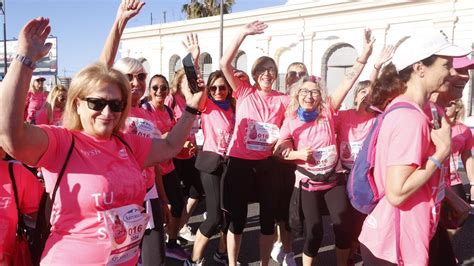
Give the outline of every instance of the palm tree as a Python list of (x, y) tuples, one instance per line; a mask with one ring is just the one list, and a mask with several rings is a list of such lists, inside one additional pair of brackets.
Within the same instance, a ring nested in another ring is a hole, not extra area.
[[(219, 15), (220, 13), (220, 0), (190, 0), (190, 3), (182, 5), (182, 12), (186, 14), (188, 19), (198, 18)], [(232, 5), (235, 4), (235, 0), (223, 0), (223, 14), (227, 14), (231, 12)]]

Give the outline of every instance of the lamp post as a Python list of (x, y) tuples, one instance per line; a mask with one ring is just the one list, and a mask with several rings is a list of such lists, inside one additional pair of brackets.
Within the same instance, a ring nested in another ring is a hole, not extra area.
[(6, 20), (5, 5), (5, 1), (7, 0), (1, 0), (0, 3), (0, 9), (3, 15), (3, 33), (4, 41), (3, 39), (4, 45), (4, 76), (6, 75), (7, 71), (7, 49), (6, 44), (7, 46), (6, 35)]
[(223, 52), (223, 14), (223, 1), (225, 0), (221, 0), (220, 3), (220, 37), (219, 54), (219, 59), (222, 58)]

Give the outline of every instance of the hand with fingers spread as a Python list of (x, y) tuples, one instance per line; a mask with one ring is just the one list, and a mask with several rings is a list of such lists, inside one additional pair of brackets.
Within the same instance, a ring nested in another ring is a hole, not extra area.
[(19, 35), (17, 53), (20, 55), (30, 58), (34, 62), (38, 61), (43, 57), (47, 55), (53, 45), (50, 43), (45, 43), (47, 38), (51, 32), (51, 28), (49, 24), (49, 18), (39, 17), (38, 18), (31, 20), (24, 26)]
[(257, 20), (245, 25), (241, 30), (244, 35), (253, 35), (260, 34), (264, 33), (264, 30), (269, 26), (263, 22)]
[(124, 21), (128, 21), (139, 13), (141, 9), (145, 4), (146, 3), (139, 0), (123, 0), (118, 9), (116, 19), (119, 20)]
[(367, 62), (368, 59), (372, 53), (373, 47), (373, 45), (376, 39), (372, 37), (372, 32), (370, 28), (368, 28), (364, 30), (363, 43), (363, 50), (361, 55), (358, 59), (359, 62)]
[(198, 39), (198, 35), (195, 33), (188, 33), (186, 36), (186, 42), (184, 41), (182, 42), (187, 52), (191, 54), (195, 63), (199, 62), (200, 50), (199, 42)]
[(380, 70), (382, 66), (392, 58), (394, 54), (395, 50), (395, 46), (391, 45), (390, 45), (383, 47), (379, 54), (374, 66), (375, 69)]

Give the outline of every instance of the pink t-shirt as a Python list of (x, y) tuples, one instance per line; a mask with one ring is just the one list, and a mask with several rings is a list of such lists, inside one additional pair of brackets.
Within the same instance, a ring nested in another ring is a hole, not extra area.
[(451, 145), (452, 155), (450, 158), (450, 185), (452, 186), (457, 185), (462, 183), (461, 177), (458, 171), (459, 165), (462, 161), (461, 156), (463, 152), (467, 150), (471, 150), (473, 143), (471, 130), (465, 125), (459, 122), (455, 122), (457, 123), (452, 127), (452, 141)]
[(42, 108), (46, 101), (48, 94), (49, 93), (45, 91), (37, 92), (31, 92), (31, 91), (27, 93), (26, 106), (26, 115), (25, 120), (30, 123), (35, 121), (37, 112)]
[(335, 128), (337, 139), (340, 162), (344, 168), (350, 170), (354, 163), (356, 157), (362, 147), (362, 144), (366, 137), (375, 120), (375, 115), (372, 113), (368, 113), (360, 115), (353, 109), (347, 110), (339, 111), (335, 117)]
[[(161, 138), (161, 133), (158, 129), (153, 116), (151, 113), (144, 109), (136, 107), (132, 107), (128, 116), (125, 123), (125, 128), (124, 132), (141, 136), (149, 138)], [(154, 167), (150, 167), (143, 171), (147, 179), (147, 188), (152, 187), (155, 183), (155, 172)]]
[[(440, 203), (444, 197), (445, 180), (447, 173), (447, 166), (443, 167), (443, 173), (438, 169), (428, 182), (415, 192), (399, 207), (392, 206), (385, 196), (385, 181), (388, 166), (405, 165), (414, 165), (422, 167), (426, 162), (428, 157), (436, 151), (434, 145), (431, 141), (429, 118), (417, 105), (399, 96), (390, 105), (402, 101), (410, 102), (416, 109), (397, 109), (386, 116), (381, 127), (376, 148), (376, 155), (374, 173), (377, 188), (382, 197), (370, 215), (365, 219), (359, 239), (375, 256), (393, 263), (397, 263), (396, 240), (396, 229), (398, 225), (401, 231), (400, 238), (400, 250), (405, 265), (427, 265), (428, 261), (429, 242), (435, 232), (439, 218)], [(401, 215), (397, 226), (395, 216), (398, 211)]]
[[(142, 205), (145, 197), (146, 187), (145, 179), (142, 174), (143, 165), (150, 151), (151, 139), (125, 133), (121, 136), (131, 148), (132, 152), (115, 136), (108, 140), (97, 139), (83, 132), (71, 131), (63, 128), (50, 126), (40, 126), (48, 135), (49, 145), (37, 166), (41, 167), (45, 181), (46, 191), (51, 192), (54, 186), (71, 144), (73, 134), (75, 138), (75, 145), (58, 190), (54, 204), (51, 219), (52, 228), (43, 253), (42, 264), (49, 265), (84, 264), (97, 265), (106, 263), (112, 248), (111, 239), (107, 232), (102, 212), (131, 204)], [(129, 261), (132, 266), (137, 262), (138, 257), (136, 256)]]
[(231, 141), (229, 149), (229, 156), (250, 160), (259, 160), (267, 158), (272, 155), (272, 149), (279, 137), (279, 129), (283, 122), (285, 109), (288, 104), (288, 96), (278, 91), (271, 91), (268, 95), (247, 83), (242, 83), (233, 93), (233, 97), (237, 99), (236, 110), (236, 120), (234, 132)]
[[(2, 184), (0, 188), (0, 254), (9, 254), (10, 256), (13, 254), (16, 237), (15, 238), (16, 228), (18, 221), (18, 216), (13, 187), (12, 184), (8, 168), (8, 162), (0, 160), (0, 184)], [(44, 189), (42, 185), (33, 174), (19, 163), (15, 162), (13, 167), (16, 186), (20, 209), (23, 214), (29, 214), (37, 212), (42, 193), (43, 193)], [(13, 265), (11, 261), (9, 265)]]
[[(297, 116), (293, 117), (286, 117), (280, 131), (280, 140), (292, 139), (295, 150), (309, 149), (312, 150), (313, 162), (306, 162), (299, 160), (295, 161), (297, 165), (305, 169), (315, 175), (322, 174), (320, 175), (328, 174), (334, 170), (338, 161), (338, 157), (336, 143), (336, 139), (334, 131), (333, 110), (325, 108), (319, 115), (318, 119), (313, 122), (305, 122), (300, 120)], [(308, 187), (302, 188), (309, 191), (318, 191), (330, 189), (337, 184), (337, 180), (332, 182), (322, 182), (312, 181), (297, 169), (295, 172), (295, 187), (299, 187), (300, 181), (309, 182)], [(326, 106), (330, 106), (330, 101), (327, 101)]]
[(231, 107), (226, 111), (217, 106), (211, 99), (206, 99), (206, 106), (205, 110), (201, 113), (201, 127), (203, 131), (204, 138), (203, 151), (209, 151), (217, 153), (221, 155), (227, 150), (230, 138), (232, 134), (234, 113)]
[(172, 110), (173, 110), (176, 121), (180, 119), (186, 106), (186, 101), (184, 97), (178, 94), (174, 95), (170, 94), (165, 98), (165, 105), (169, 106)]
[(43, 108), (41, 108), (40, 112), (39, 110), (36, 116), (36, 124), (38, 125), (43, 124), (47, 124), (51, 125), (60, 126), (62, 125), (62, 113), (63, 113), (59, 108), (55, 108), (53, 112), (53, 119), (52, 123), (49, 123), (48, 114), (48, 112), (44, 104)]
[[(176, 121), (171, 119), (169, 114), (165, 107), (163, 110), (156, 109), (152, 104), (150, 104), (151, 108), (151, 113), (154, 119), (155, 123), (162, 134), (168, 133), (176, 123)], [(159, 164), (162, 176), (163, 175), (165, 175), (169, 173), (175, 169), (172, 158)]]

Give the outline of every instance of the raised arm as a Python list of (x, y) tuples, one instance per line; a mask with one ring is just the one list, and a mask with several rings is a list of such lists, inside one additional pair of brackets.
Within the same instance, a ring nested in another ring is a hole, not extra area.
[(338, 87), (331, 96), (332, 106), (334, 110), (338, 110), (345, 97), (359, 77), (363, 70), (367, 61), (370, 56), (372, 52), (373, 43), (375, 42), (375, 38), (371, 38), (371, 29), (364, 29), (364, 35), (363, 42), (364, 42), (362, 54), (357, 58), (353, 66), (349, 72), (345, 74), (344, 78)]
[(226, 79), (229, 83), (232, 89), (235, 90), (239, 85), (241, 81), (237, 76), (234, 76), (235, 68), (231, 65), (236, 56), (240, 47), (244, 40), (248, 35), (262, 34), (268, 26), (264, 23), (259, 21), (255, 21), (248, 24), (241, 28), (240, 32), (236, 35), (235, 39), (231, 42), (220, 61), (220, 67), (223, 72)]
[(382, 66), (392, 58), (395, 50), (395, 46), (391, 45), (390, 45), (383, 47), (375, 63), (374, 64), (373, 69), (371, 73), (370, 78), (371, 83), (374, 83), (377, 78)]
[(108, 36), (102, 51), (100, 58), (100, 62), (105, 63), (109, 69), (112, 67), (114, 63), (121, 37), (128, 21), (136, 15), (137, 15), (145, 3), (138, 0), (123, 0), (119, 6), (116, 17)]
[(23, 121), (27, 93), (33, 71), (33, 64), (29, 65), (29, 63), (35, 63), (47, 54), (51, 48), (51, 43), (44, 43), (51, 30), (48, 18), (39, 17), (28, 22), (20, 32), (18, 39), (17, 57), (13, 60), (1, 85), (0, 92), (0, 144), (6, 152), (18, 160), (30, 165), (35, 165), (46, 150), (48, 145), (48, 138), (45, 132), (41, 129), (33, 125), (25, 124)]

